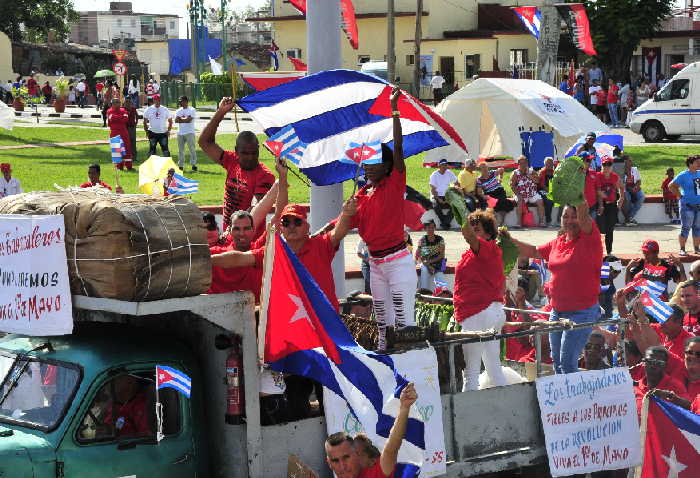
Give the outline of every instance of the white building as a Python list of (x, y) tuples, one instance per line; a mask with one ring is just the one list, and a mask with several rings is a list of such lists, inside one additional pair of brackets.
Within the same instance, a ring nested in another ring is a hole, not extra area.
[(94, 46), (108, 47), (116, 41), (130, 43), (137, 41), (160, 41), (179, 38), (179, 16), (172, 14), (158, 14), (138, 13), (133, 11), (131, 2), (110, 2), (110, 9), (106, 11), (79, 11), (80, 18), (78, 22), (72, 25), (70, 42)]

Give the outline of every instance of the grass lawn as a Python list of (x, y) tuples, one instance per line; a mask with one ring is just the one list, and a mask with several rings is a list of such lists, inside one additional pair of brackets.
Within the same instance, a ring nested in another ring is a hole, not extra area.
[[(65, 147), (48, 147), (0, 151), (0, 162), (11, 162), (14, 175), (20, 180), (25, 191), (38, 190), (52, 190), (54, 184), (61, 186), (77, 185), (87, 180), (87, 165), (96, 162), (102, 165), (102, 180), (114, 186), (116, 174), (112, 171), (108, 144)], [(646, 194), (659, 194), (666, 167), (673, 166), (677, 174), (685, 168), (684, 161), (687, 155), (696, 153), (698, 148), (693, 146), (672, 147), (660, 146), (627, 147), (626, 152), (631, 155), (642, 174), (643, 187)], [(96, 130), (85, 128), (19, 128), (0, 132), (0, 145), (52, 142), (87, 141), (107, 138), (106, 130)], [(202, 205), (212, 205), (221, 204), (225, 177), (225, 170), (198, 151), (199, 172), (195, 173), (190, 172), (187, 164), (185, 168), (185, 176), (201, 181), (200, 193), (190, 196), (196, 203)], [(428, 180), (433, 169), (422, 168), (422, 154), (408, 159), (408, 183), (424, 194), (429, 195)], [(290, 202), (309, 202), (309, 188), (290, 173)], [(138, 193), (138, 172), (121, 172), (119, 181), (127, 193)], [(224, 149), (233, 149), (235, 134), (219, 134), (216, 139)], [(272, 156), (265, 148), (261, 148), (261, 159), (270, 169), (274, 169)], [(137, 146), (139, 159), (145, 159), (148, 151), (148, 143), (140, 142)], [(170, 141), (170, 149), (177, 163), (177, 143), (173, 134)], [(352, 180), (344, 183), (344, 196), (348, 197), (352, 190)], [(261, 134), (261, 141), (266, 138)]]

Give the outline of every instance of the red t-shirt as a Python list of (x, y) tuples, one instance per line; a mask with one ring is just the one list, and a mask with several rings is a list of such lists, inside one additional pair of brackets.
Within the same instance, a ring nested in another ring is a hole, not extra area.
[(102, 181), (98, 181), (97, 183), (87, 182), (84, 183), (79, 186), (82, 188), (88, 188), (93, 187), (99, 185), (108, 189), (111, 191), (113, 189), (108, 184)]
[(691, 411), (696, 414), (700, 414), (700, 395), (697, 395), (692, 402), (691, 407)]
[(608, 95), (607, 92), (603, 89), (599, 89), (601, 90), (596, 91), (595, 96), (596, 94), (596, 102), (598, 106), (605, 106)]
[(356, 196), (357, 200), (357, 212), (353, 217), (351, 229), (357, 227), (359, 235), (366, 243), (370, 251), (381, 251), (397, 245), (404, 241), (404, 210), (402, 206), (406, 187), (406, 172), (400, 172), (395, 169), (386, 177), (375, 186), (367, 185), (360, 189)]
[(609, 87), (607, 95), (607, 103), (610, 104), (616, 104), (618, 101), (618, 94), (619, 88), (614, 83), (613, 85)]
[(364, 468), (360, 473), (359, 478), (394, 478), (394, 474), (393, 470), (388, 476), (384, 474), (381, 468), (380, 460), (377, 459), (374, 465), (368, 468)]
[[(536, 361), (536, 350), (533, 346), (530, 351), (526, 354), (521, 357), (517, 360), (518, 362), (535, 363)], [(551, 364), (553, 363), (551, 355), (547, 356), (543, 354), (541, 358), (542, 363)]]
[(104, 87), (104, 84), (102, 82), (98, 82), (97, 84), (96, 82), (96, 91), (99, 93), (101, 93)]
[[(263, 273), (263, 254), (254, 254), (257, 264), (253, 267), (248, 267), (226, 268), (212, 266), (212, 278), (210, 288), (206, 294), (226, 293), (235, 291), (246, 290), (253, 292), (255, 296), (256, 303), (260, 303), (260, 296)], [(229, 251), (236, 250), (232, 240), (228, 245), (220, 246), (218, 245), (209, 247), (211, 255), (224, 253)], [(262, 247), (261, 251), (264, 251), (264, 241), (259, 238), (251, 242), (251, 249), (257, 249)]]
[(505, 280), (501, 248), (492, 240), (488, 241), (478, 237), (480, 245), (479, 251), (476, 255), (471, 249), (465, 251), (455, 269), (455, 280), (453, 301), (456, 319), (461, 322), (485, 309), (493, 302), (504, 302), (504, 290)]
[(685, 313), (683, 321), (683, 328), (688, 332), (696, 336), (700, 336), (700, 319), (697, 314), (689, 313)]
[(671, 191), (669, 187), (670, 182), (674, 179), (673, 178), (669, 178), (667, 177), (662, 183), (661, 187), (662, 189), (663, 195), (663, 199), (666, 200), (678, 200), (677, 196), (673, 193)]
[(595, 171), (588, 169), (586, 175), (584, 189), (584, 196), (589, 208), (594, 206), (597, 202), (597, 176), (600, 174)]
[(597, 304), (600, 290), (600, 274), (602, 263), (603, 249), (599, 231), (594, 221), (590, 234), (581, 233), (574, 240), (568, 241), (565, 233), (555, 239), (537, 248), (541, 257), (547, 261), (551, 274), (551, 302), (554, 309), (558, 311), (575, 311), (585, 309)]
[(606, 178), (604, 174), (600, 173), (597, 178), (597, 188), (604, 193), (604, 202), (609, 203), (616, 201), (616, 194), (618, 187), (619, 177), (616, 173), (612, 172), (609, 177)]
[[(681, 382), (665, 373), (663, 377), (656, 388), (662, 390), (666, 390), (675, 392), (679, 396), (683, 398), (689, 399), (687, 391)], [(633, 387), (635, 395), (638, 412), (640, 416), (644, 396), (651, 390), (647, 384), (646, 374), (644, 375), (637, 386)]]
[[(150, 430), (147, 408), (147, 397), (145, 392), (138, 392), (128, 403), (121, 405), (116, 405), (116, 409), (113, 414), (111, 407), (109, 406), (103, 423), (107, 425), (115, 424), (117, 436), (131, 436), (147, 434)], [(113, 415), (115, 420), (113, 423)]]
[(227, 229), (230, 223), (230, 217), (233, 212), (237, 210), (246, 210), (250, 208), (254, 195), (259, 194), (264, 194), (271, 188), (275, 181), (275, 177), (265, 165), (260, 163), (253, 170), (245, 170), (241, 168), (238, 156), (234, 151), (224, 151), (222, 159), (222, 165), (227, 172), (225, 184), (223, 218), (223, 223), (224, 229)]
[(681, 328), (680, 333), (673, 339), (668, 339), (666, 335), (661, 332), (661, 325), (657, 323), (649, 324), (659, 337), (662, 345), (670, 352), (679, 357), (683, 357), (685, 352), (685, 343), (688, 338), (694, 337), (694, 335)]

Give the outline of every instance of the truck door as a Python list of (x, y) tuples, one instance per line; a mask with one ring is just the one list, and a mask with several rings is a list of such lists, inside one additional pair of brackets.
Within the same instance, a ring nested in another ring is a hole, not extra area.
[(669, 135), (693, 134), (693, 124), (691, 110), (690, 79), (686, 78), (672, 80), (668, 83), (655, 95), (653, 109), (658, 111), (659, 118), (662, 122), (666, 132)]
[[(162, 411), (162, 420), (156, 420), (154, 366), (133, 370), (114, 370), (95, 381), (62, 441), (57, 452), (59, 474), (66, 477), (97, 478), (189, 478), (197, 475), (188, 399), (172, 389), (159, 390), (158, 396)], [(160, 426), (164, 438), (156, 443), (156, 432)]]

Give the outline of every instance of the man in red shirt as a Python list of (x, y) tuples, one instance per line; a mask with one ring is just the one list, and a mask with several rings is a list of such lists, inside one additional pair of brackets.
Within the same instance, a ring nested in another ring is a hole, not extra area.
[(96, 84), (95, 86), (97, 94), (96, 103), (96, 108), (99, 109), (101, 108), (103, 99), (102, 98), (102, 91), (104, 88), (104, 84), (100, 79)]
[(104, 425), (114, 425), (116, 435), (120, 437), (139, 436), (147, 435), (151, 433), (148, 417), (147, 394), (143, 387), (144, 383), (135, 376), (128, 374), (118, 376), (114, 380), (114, 396), (105, 413)]
[(128, 130), (129, 114), (125, 108), (121, 107), (121, 102), (117, 96), (111, 100), (112, 107), (106, 111), (108, 125), (110, 129), (110, 138), (120, 135), (126, 151), (123, 163), (119, 163), (115, 166), (119, 169), (123, 169), (123, 165), (126, 165), (127, 170), (133, 170), (133, 155), (132, 146), (129, 135)]
[(694, 335), (700, 335), (700, 297), (698, 287), (696, 281), (690, 280), (682, 283), (678, 286), (680, 290), (679, 295), (681, 306), (687, 311), (683, 319), (683, 326), (686, 331)]
[(96, 164), (91, 164), (88, 168), (88, 177), (89, 181), (81, 184), (80, 187), (83, 188), (88, 188), (96, 186), (101, 186), (110, 190), (112, 190), (111, 186), (104, 182), (100, 180), (101, 169), (99, 164), (95, 163)]
[(695, 336), (683, 329), (683, 310), (676, 306), (673, 306), (674, 312), (666, 321), (660, 324), (650, 324), (660, 338), (661, 344), (670, 352), (679, 357), (683, 357), (684, 355), (686, 340)]
[(398, 456), (398, 452), (405, 435), (410, 409), (418, 398), (413, 383), (409, 383), (401, 392), (399, 399), (400, 403), (399, 410), (386, 443), (378, 460), (370, 468), (362, 468), (359, 447), (354, 442), (353, 437), (344, 432), (335, 433), (327, 438), (325, 443), (326, 461), (337, 478), (393, 478)]
[(249, 210), (254, 196), (259, 199), (271, 188), (274, 181), (274, 176), (267, 167), (259, 162), (259, 143), (256, 135), (250, 131), (243, 131), (239, 133), (236, 139), (235, 151), (224, 151), (215, 141), (215, 136), (219, 125), (227, 113), (233, 109), (235, 105), (231, 98), (226, 97), (222, 99), (216, 112), (201, 134), (198, 142), (201, 149), (214, 161), (222, 165), (227, 172), (224, 195), (223, 223), (224, 229), (228, 228), (231, 214), (236, 210)]
[(688, 400), (687, 391), (681, 382), (666, 373), (666, 367), (669, 355), (667, 350), (660, 346), (652, 346), (647, 349), (645, 354), (644, 363), (645, 374), (639, 381), (638, 385), (634, 387), (634, 391), (637, 404), (638, 412), (641, 416), (641, 409), (644, 397), (649, 392), (654, 389), (672, 392), (676, 395), (684, 399)]

